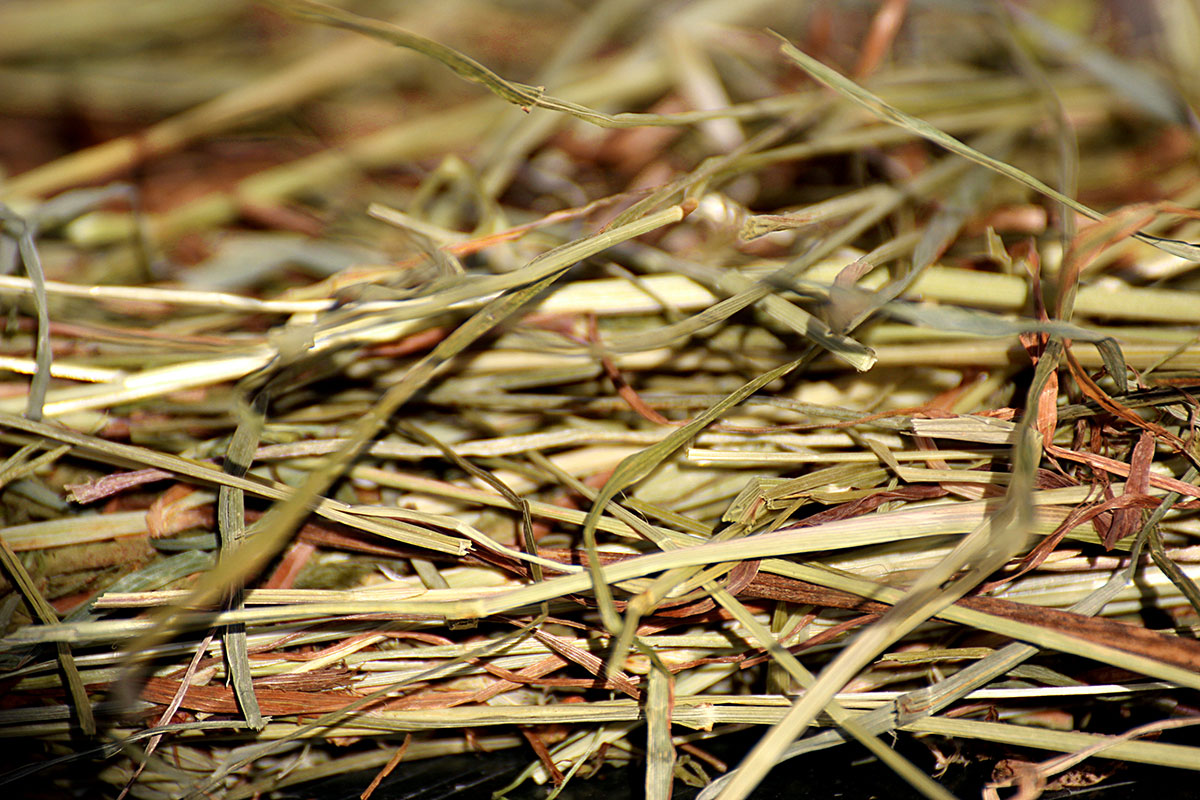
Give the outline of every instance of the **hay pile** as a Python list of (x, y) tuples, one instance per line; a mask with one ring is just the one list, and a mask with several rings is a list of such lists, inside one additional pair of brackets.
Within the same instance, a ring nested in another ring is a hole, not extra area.
[[(1185, 3), (840, 4), (596, 2), (354, 4), (49, 0), (0, 7), (0, 147), (5, 255), (18, 269), (0, 278), (6, 317), (0, 407), (3, 569), (0, 733), (22, 760), (3, 780), (145, 798), (256, 797), (318, 778), (474, 750), (520, 748), (530, 764), (515, 780), (560, 787), (611, 764), (638, 763), (652, 799), (685, 784), (721, 800), (746, 797), (774, 763), (856, 739), (927, 797), (953, 796), (929, 774), (975, 757), (999, 759), (985, 793), (1023, 797), (1119, 775), (1123, 762), (1200, 769), (1196, 693), (1200, 685), (1196, 416), (1200, 169), (1196, 158), (1197, 10)], [(723, 764), (706, 742), (757, 725), (762, 739), (741, 763)], [(891, 748), (893, 730), (926, 743), (932, 756), (917, 764)]]

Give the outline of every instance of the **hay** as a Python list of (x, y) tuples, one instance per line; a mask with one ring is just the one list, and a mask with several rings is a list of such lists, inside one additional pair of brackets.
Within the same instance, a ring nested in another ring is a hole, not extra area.
[[(149, 108), (143, 86), (86, 91), (77, 113), (113, 128), (101, 143), (21, 168), (0, 185), (4, 248), (22, 270), (0, 279), (9, 321), (0, 412), (3, 570), (0, 732), (27, 756), (3, 781), (101, 782), (113, 796), (247, 798), (338, 773), (377, 768), (377, 781), (410, 761), (480, 748), (522, 748), (530, 762), (517, 781), (566, 785), (610, 763), (639, 763), (648, 798), (667, 798), (681, 782), (719, 800), (745, 798), (774, 764), (856, 739), (928, 798), (954, 795), (889, 743), (893, 732), (986, 755), (986, 741), (1016, 748), (982, 791), (1034, 797), (1086, 758), (1200, 769), (1200, 747), (1187, 738), (1200, 672), (1195, 420), (1197, 240), (1193, 54), (1178, 29), (1200, 26), (1194, 12), (1131, 11), (1165, 43), (1150, 62), (1107, 3), (1085, 18), (1051, 20), (1052, 3), (1001, 11), (890, 2), (785, 15), (776, 4), (600, 2), (583, 14), (556, 4), (446, 4), (388, 21), (379, 3), (340, 9), (302, 0), (147, 15), (125, 0), (57, 1), (0, 9), (14, 86), (68, 62), (92, 75), (178, 70), (175, 105)], [(51, 107), (34, 91), (11, 93), (0, 133), (16, 136)], [(729, 772), (703, 742), (759, 725), (759, 744)], [(45, 21), (100, 13), (62, 31)], [(1115, 726), (1099, 704), (1140, 722)]]

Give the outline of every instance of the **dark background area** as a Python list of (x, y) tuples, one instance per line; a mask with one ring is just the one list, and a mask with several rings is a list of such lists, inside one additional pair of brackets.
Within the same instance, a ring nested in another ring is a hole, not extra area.
[[(778, 766), (751, 796), (752, 800), (822, 800), (827, 797), (852, 800), (920, 800), (921, 796), (860, 746), (854, 743), (792, 760)], [(372, 793), (371, 800), (472, 800), (489, 797), (510, 782), (529, 762), (529, 752), (507, 751), (460, 755), (401, 765)], [(1080, 797), (1090, 800), (1138, 800), (1156, 795), (1174, 798), (1200, 798), (1200, 786), (1192, 772), (1095, 759), (1084, 763), (1111, 776), (1097, 785), (1045, 791), (1043, 800), (1063, 800)], [(606, 768), (590, 778), (572, 780), (558, 795), (559, 800), (637, 800), (643, 797), (643, 766)], [(377, 772), (370, 770), (284, 789), (279, 796), (287, 800), (357, 800)], [(967, 764), (953, 762), (941, 777), (941, 782), (960, 799), (978, 798), (991, 776), (991, 763), (974, 758)], [(759, 733), (753, 732), (714, 742), (706, 748), (736, 765), (738, 755), (750, 749)], [(975, 754), (982, 758), (1022, 757), (1033, 761), (1053, 757), (1048, 752), (976, 745)], [(933, 769), (931, 749), (906, 736), (896, 740), (896, 747), (922, 769)], [(544, 800), (553, 788), (529, 783), (506, 795), (509, 800)], [(677, 782), (673, 800), (694, 800), (700, 791)], [(945, 753), (953, 752), (953, 745), (939, 739), (938, 746)], [(1013, 798), (1014, 789), (1002, 789), (1001, 798)]]

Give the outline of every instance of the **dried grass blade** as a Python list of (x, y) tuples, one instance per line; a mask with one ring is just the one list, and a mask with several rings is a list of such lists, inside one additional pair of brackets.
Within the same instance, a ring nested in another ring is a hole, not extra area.
[[(723, 586), (710, 579), (701, 584), (705, 592), (723, 607), (748, 630), (778, 664), (808, 690), (816, 683), (816, 678), (788, 651), (781, 647), (770, 631), (760, 624), (753, 614)], [(953, 796), (895, 751), (861, 728), (839, 703), (831, 699), (826, 708), (834, 720), (884, 762), (890, 766), (911, 785), (933, 800), (953, 800)], [(652, 651), (634, 639), (634, 629), (644, 595), (638, 595), (628, 605), (624, 627), (614, 642), (610, 655), (610, 665), (621, 664), (631, 642), (635, 642), (640, 650), (649, 654), (653, 665), (658, 663)], [(666, 571), (656, 583), (680, 583), (697, 570), (693, 567), (677, 571), (682, 574), (672, 577), (673, 570)], [(646, 527), (635, 516), (613, 503), (614, 513), (633, 527), (640, 530)], [(655, 540), (655, 543), (671, 552), (680, 552), (680, 546), (674, 542)], [(707, 791), (701, 796), (708, 797), (712, 794)]]
[[(1117, 745), (1144, 736), (1168, 730), (1200, 724), (1200, 719), (1174, 719), (1144, 724), (1131, 729), (1123, 734), (1100, 741), (1090, 747), (1034, 765), (1033, 770), (1035, 781), (1043, 781), (1050, 776), (1064, 771), (1087, 759), (1110, 750)], [(1021, 777), (1016, 776), (1002, 781), (994, 782), (991, 786), (1011, 785), (1019, 781)]]
[(674, 703), (674, 678), (652, 649), (647, 648), (641, 651), (650, 658), (653, 666), (649, 674), (645, 709), (647, 733), (647, 764), (644, 783), (646, 800), (670, 800), (673, 787), (676, 752), (671, 733), (672, 714)]
[(1095, 332), (1071, 323), (1022, 319), (1007, 319), (984, 311), (964, 309), (946, 305), (930, 305), (893, 301), (882, 307), (889, 316), (917, 325), (944, 331), (959, 331), (985, 337), (1009, 337), (1029, 333), (1042, 333), (1069, 339), (1091, 342), (1097, 348), (1106, 367), (1124, 392), (1125, 360), (1119, 344), (1113, 337)]
[(264, 0), (264, 3), (296, 17), (357, 32), (434, 58), (466, 80), (483, 86), (502, 99), (526, 111), (541, 108), (562, 113), (603, 128), (626, 128), (655, 125), (691, 125), (698, 122), (737, 116), (762, 114), (762, 110), (752, 106), (732, 110), (727, 108), (678, 114), (624, 113), (610, 114), (573, 102), (545, 94), (544, 88), (508, 80), (466, 55), (440, 43), (390, 24), (311, 0)]
[(1070, 731), (1060, 731), (1012, 724), (940, 717), (928, 717), (909, 724), (908, 730), (983, 740), (1069, 753), (1090, 748), (1103, 746), (1107, 757), (1184, 769), (1200, 770), (1200, 748), (1156, 742), (1119, 741), (1113, 737)]
[(510, 82), (470, 57), (426, 37), (411, 33), (395, 25), (355, 14), (336, 7), (308, 0), (267, 0), (267, 4), (286, 14), (302, 19), (349, 30), (376, 38), (396, 46), (416, 51), (439, 61), (466, 80), (483, 85), (504, 100), (528, 110), (538, 105), (543, 92), (538, 88)]
[[(979, 526), (933, 569), (925, 572), (881, 620), (858, 635), (823, 671), (821, 677), (792, 708), (780, 723), (764, 736), (746, 758), (735, 777), (722, 790), (719, 800), (743, 800), (778, 761), (788, 747), (812, 722), (817, 714), (850, 679), (885, 647), (933, 615), (944, 609), (1005, 563), (1021, 544), (1029, 531), (1032, 517), (1032, 482), (1039, 446), (1032, 428), (1026, 422), (1016, 448), (1013, 476), (1007, 491), (1005, 504), (996, 515)], [(955, 575), (969, 564), (970, 568), (960, 578)]]
[(22, 218), (0, 203), (0, 221), (4, 228), (2, 234), (16, 239), (19, 255), (32, 287), (37, 325), (35, 355), (36, 368), (33, 374), (27, 399), (25, 415), (35, 421), (41, 419), (51, 375), (50, 322), (48, 310), (45, 276), (35, 242), (37, 224)]
[[(391, 684), (354, 700), (343, 707), (325, 714), (315, 720), (298, 726), (291, 732), (273, 741), (268, 741), (246, 749), (214, 771), (212, 775), (195, 786), (185, 796), (186, 800), (198, 800), (207, 796), (214, 787), (219, 786), (228, 774), (272, 753), (290, 741), (296, 740), (313, 730), (332, 727), (350, 716), (356, 711), (369, 706), (404, 686), (425, 681), (441, 676), (447, 669), (446, 665), (440, 665)], [(501, 651), (513, 643), (522, 639), (543, 622), (543, 618), (539, 617), (512, 633), (492, 639), (481, 645), (469, 649), (451, 660), (451, 666), (472, 659), (482, 659)]]
[[(822, 706), (834, 721), (917, 790), (932, 800), (954, 800), (953, 795), (897, 752), (883, 743), (873, 732), (867, 730), (831, 695)], [(724, 589), (714, 584), (709, 584), (705, 587), (741, 624), (747, 628), (778, 664), (805, 688), (804, 698), (814, 693), (819, 685), (819, 679), (803, 666), (796, 657), (781, 645), (744, 605)], [(753, 753), (718, 787), (710, 786), (698, 800), (726, 797), (727, 793), (739, 791), (739, 785), (752, 781), (750, 790), (760, 779), (753, 775)]]
[[(91, 436), (55, 424), (34, 421), (0, 412), (0, 427), (9, 428), (67, 444), (101, 460), (123, 466), (131, 464), (151, 467), (193, 479), (208, 485), (229, 486), (256, 495), (279, 501), (289, 496), (289, 489), (278, 484), (269, 485), (226, 473), (209, 465), (166, 453)], [(374, 520), (349, 513), (344, 505), (318, 498), (313, 505), (313, 511), (328, 518), (415, 546), (436, 551), (459, 554), (465, 551), (466, 545), (462, 540), (419, 527), (389, 520)]]
[[(261, 730), (264, 723), (252, 682), (244, 623), (226, 626), (222, 634), (224, 653), (235, 696), (248, 725), (254, 730)], [(265, 423), (265, 407), (268, 396), (265, 392), (256, 399), (253, 407), (242, 406), (239, 423), (229, 443), (225, 456), (224, 469), (229, 474), (244, 478), (249, 469)], [(224, 485), (218, 490), (218, 530), (220, 541), (221, 560), (236, 560), (246, 539), (244, 494), (241, 489)], [(244, 588), (241, 581), (233, 581), (228, 587), (229, 595), (228, 608), (234, 610), (244, 607)]]
[[(148, 369), (132, 374), (124, 374), (111, 382), (60, 389), (48, 393), (43, 409), (45, 416), (58, 417), (75, 412), (91, 410), (161, 396), (184, 389), (208, 386), (242, 378), (269, 363), (273, 354), (268, 347), (258, 347), (216, 358), (196, 360)], [(16, 406), (12, 399), (0, 400), (0, 409), (11, 412)]]
[(369, 800), (379, 785), (399, 764), (412, 741), (412, 733), (406, 735), (402, 743), (384, 766), (377, 774), (369, 785), (360, 795), (360, 800)]
[[(526, 555), (538, 557), (537, 546), (534, 537), (532, 518), (529, 502), (521, 497), (506, 484), (492, 473), (480, 468), (428, 432), (411, 423), (401, 423), (400, 428), (418, 441), (422, 441), (431, 444), (447, 458), (466, 472), (490, 486), (510, 503), (521, 515), (522, 540), (525, 548)], [(542, 565), (536, 561), (530, 561), (530, 573), (536, 583), (543, 580)]]
[[(957, 154), (1006, 176), (1094, 220), (1105, 220), (1105, 215), (1065, 195), (1024, 171), (982, 153), (920, 119), (899, 110), (867, 90), (796, 48), (784, 37), (774, 34), (781, 42), (780, 51), (810, 75), (835, 91), (853, 100), (881, 118), (909, 130)], [(1145, 233), (1134, 233), (1134, 237), (1170, 254), (1192, 261), (1200, 260), (1200, 246), (1188, 242), (1160, 237)]]
[(605, 580), (596, 544), (596, 530), (600, 519), (608, 505), (618, 493), (646, 477), (667, 458), (720, 416), (772, 382), (786, 375), (808, 360), (800, 359), (783, 365), (760, 375), (706, 410), (685, 425), (670, 433), (664, 440), (622, 460), (597, 495), (584, 522), (583, 536), (588, 557), (588, 569), (603, 621), (610, 632), (619, 637), (623, 626), (613, 603), (613, 596)]
[[(283, 314), (315, 313), (329, 309), (336, 305), (336, 300), (325, 298), (303, 299), (266, 299), (224, 292), (140, 286), (108, 285), (88, 285), (49, 280), (44, 283), (47, 294), (65, 297), (87, 298), (100, 301), (121, 302), (167, 303), (188, 308), (207, 308), (215, 310)], [(0, 278), (0, 294), (31, 294), (36, 290), (31, 279), (3, 274)]]
[(610, 667), (606, 669), (603, 660), (589, 652), (545, 631), (535, 629), (532, 635), (557, 655), (578, 665), (597, 677), (598, 681), (603, 681), (606, 686), (620, 690), (636, 700), (641, 697), (641, 691), (629, 677), (620, 670)]
[[(611, 246), (681, 219), (683, 210), (675, 207), (623, 226), (596, 234), (584, 240), (561, 247), (539, 258), (536, 281), (491, 301), (446, 337), (428, 354), (415, 363), (400, 381), (391, 387), (375, 405), (354, 424), (343, 448), (327, 457), (321, 469), (314, 470), (302, 485), (255, 523), (257, 534), (243, 546), (239, 561), (221, 563), (199, 583), (183, 606), (204, 606), (213, 602), (230, 584), (256, 572), (280, 550), (310, 507), (314, 499), (345, 473), (351, 462), (397, 411), (463, 350), (515, 314), (557, 280), (577, 261)], [(158, 615), (156, 632), (142, 634), (127, 651), (136, 661), (136, 653), (167, 638), (183, 613), (180, 607)]]
[[(160, 716), (156, 727), (167, 726), (180, 707), (191, 684), (191, 680), (208, 648), (213, 636), (211, 631), (198, 646), (179, 681), (179, 688)], [(116, 800), (122, 800), (137, 781), (163, 737), (162, 733), (151, 736), (140, 762)]]
[[(1178, 588), (1195, 610), (1200, 611), (1200, 588), (1179, 566), (1169, 555), (1163, 546), (1162, 533), (1158, 523), (1168, 507), (1178, 500), (1179, 495), (1173, 494), (1167, 496), (1149, 519), (1145, 522), (1142, 533), (1138, 540), (1142, 542), (1143, 536), (1147, 544), (1153, 561), (1159, 568)], [(1196, 467), (1191, 466), (1181, 479), (1185, 482), (1193, 485), (1200, 475)]]
[[(953, 605), (937, 612), (939, 618), (1020, 640), (1046, 648), (1083, 657), (1191, 688), (1200, 688), (1200, 675), (1193, 669), (1163, 663), (1157, 659), (1098, 643), (1088, 639), (1064, 633), (1053, 628), (1007, 618), (973, 608)], [(849, 592), (881, 602), (896, 603), (903, 595), (902, 591), (816, 565), (803, 565), (780, 561), (764, 561), (762, 569)]]
[[(23, 596), (32, 615), (41, 625), (56, 625), (60, 621), (54, 610), (44, 598), (23, 564), (4, 538), (0, 535), (0, 564)], [(88, 737), (95, 736), (97, 729), (92, 707), (69, 645), (64, 642), (57, 642), (56, 646), (59, 664), (72, 702), (72, 707), (81, 732)], [(28, 458), (38, 449), (32, 445), (25, 445), (0, 465), (0, 486), (4, 486), (35, 468), (49, 456), (57, 458), (63, 454), (63, 448), (58, 448), (31, 462)]]

